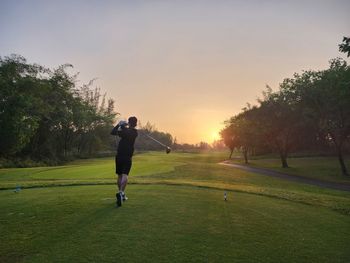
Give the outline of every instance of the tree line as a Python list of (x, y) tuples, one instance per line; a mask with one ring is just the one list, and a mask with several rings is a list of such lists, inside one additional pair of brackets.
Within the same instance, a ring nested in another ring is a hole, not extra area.
[[(248, 104), (240, 113), (230, 118), (221, 132), (221, 136), (226, 146), (230, 148), (231, 152), (230, 159), (234, 149), (239, 149), (242, 153), (247, 164), (250, 155), (269, 153), (279, 153), (282, 167), (288, 167), (288, 157), (293, 152), (326, 153), (334, 153), (338, 158), (340, 167), (343, 175), (349, 175), (344, 159), (344, 155), (349, 152), (350, 126), (350, 67), (344, 59), (337, 58), (330, 60), (328, 69), (322, 70), (311, 70), (295, 73), (292, 77), (284, 79), (280, 85), (278, 91), (273, 92), (271, 88), (267, 87), (257, 105), (252, 106)], [(343, 43), (339, 45), (340, 51), (350, 56), (350, 39), (345, 37)]]
[[(109, 155), (114, 155), (116, 148), (116, 140), (110, 133), (119, 116), (115, 109), (115, 104), (114, 100), (101, 93), (100, 88), (93, 88), (94, 79), (86, 84), (78, 85), (78, 75), (69, 74), (70, 64), (64, 64), (55, 69), (50, 69), (37, 64), (28, 63), (26, 59), (19, 55), (0, 57), (0, 167), (11, 166), (54, 165), (77, 158), (85, 158)], [(159, 131), (148, 122), (145, 126), (139, 125), (139, 131), (140, 135), (136, 141), (136, 151), (163, 150), (163, 147), (143, 135), (148, 134), (167, 145), (172, 146), (173, 138), (171, 134)]]
[(36, 64), (30, 64), (24, 57), (17, 55), (0, 57), (0, 159), (13, 161), (26, 159), (48, 164), (55, 164), (77, 156), (82, 157), (92, 156), (99, 151), (110, 147), (112, 139), (109, 134), (117, 115), (114, 109), (114, 100), (106, 98), (106, 94), (102, 94), (98, 88), (91, 89), (93, 81), (85, 85), (78, 86), (77, 75), (71, 75), (66, 71), (73, 66), (69, 64), (62, 65), (53, 70)]

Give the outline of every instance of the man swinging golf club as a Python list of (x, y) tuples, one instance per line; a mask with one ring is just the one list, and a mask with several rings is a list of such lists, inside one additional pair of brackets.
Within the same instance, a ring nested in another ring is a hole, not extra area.
[(127, 200), (125, 193), (125, 189), (127, 185), (128, 179), (128, 175), (130, 171), (132, 164), (132, 158), (134, 151), (134, 146), (135, 140), (138, 135), (138, 131), (134, 128), (137, 126), (137, 117), (131, 117), (128, 119), (128, 123), (125, 121), (121, 121), (112, 129), (111, 134), (119, 136), (121, 138), (118, 145), (116, 157), (115, 156), (116, 173), (118, 177), (117, 183), (118, 187), (118, 192), (116, 193), (117, 205), (119, 208), (122, 204), (122, 202)]

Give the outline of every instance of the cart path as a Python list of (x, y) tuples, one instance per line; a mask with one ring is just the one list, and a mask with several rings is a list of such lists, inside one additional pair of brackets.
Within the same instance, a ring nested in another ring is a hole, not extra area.
[(232, 163), (229, 161), (224, 161), (219, 163), (220, 165), (224, 165), (244, 170), (250, 172), (262, 175), (288, 180), (296, 182), (308, 184), (321, 187), (345, 191), (350, 191), (350, 184), (345, 184), (333, 182), (329, 182), (316, 179), (309, 178), (300, 176), (286, 174), (284, 173), (271, 170), (263, 168), (260, 168), (242, 165)]

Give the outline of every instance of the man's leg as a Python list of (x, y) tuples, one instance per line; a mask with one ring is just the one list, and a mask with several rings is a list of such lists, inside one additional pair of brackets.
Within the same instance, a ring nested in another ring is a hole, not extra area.
[(127, 174), (123, 174), (122, 177), (121, 189), (120, 194), (121, 192), (122, 200), (125, 201), (129, 199), (126, 196), (125, 192), (124, 192), (126, 188), (128, 180), (128, 176)]
[(115, 157), (116, 173), (118, 178), (117, 179), (117, 185), (118, 189), (116, 195), (116, 202), (118, 207), (120, 207), (122, 204), (122, 197), (121, 193), (122, 189), (122, 182), (123, 174), (122, 172), (123, 168), (123, 164), (117, 156)]
[(120, 188), (122, 192), (124, 192), (126, 188), (128, 180), (128, 175), (126, 174), (122, 174), (121, 184), (121, 188)]
[(115, 159), (115, 169), (117, 177), (117, 184), (118, 190), (117, 192), (121, 191), (121, 184), (122, 174), (121, 169), (120, 165), (121, 166), (118, 162), (118, 159), (116, 154)]
[(118, 177), (117, 181), (118, 189), (117, 193), (116, 194), (116, 202), (118, 207), (120, 207), (122, 204), (122, 194), (121, 196), (122, 190), (121, 191), (122, 187), (122, 174), (119, 174)]
[(128, 175), (130, 171), (132, 165), (132, 161), (130, 157), (129, 159), (125, 159), (125, 162), (123, 167), (123, 171), (121, 187), (122, 191), (123, 201), (127, 200), (128, 198), (126, 196), (124, 191), (125, 191), (128, 181)]
[(118, 178), (118, 181), (119, 193), (117, 193), (117, 205), (120, 206), (122, 205), (122, 201), (128, 200), (127, 199), (127, 198), (124, 191), (125, 191), (127, 185), (128, 179), (128, 174), (130, 170), (131, 166), (131, 159), (125, 158), (119, 158), (118, 163), (120, 175)]
[(118, 192), (122, 191), (122, 179), (123, 175), (122, 174), (118, 174), (120, 175), (116, 175), (118, 176), (117, 183), (118, 188)]

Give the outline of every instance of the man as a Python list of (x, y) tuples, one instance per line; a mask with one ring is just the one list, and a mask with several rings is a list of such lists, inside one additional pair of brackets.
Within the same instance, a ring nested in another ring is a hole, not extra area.
[(125, 189), (127, 185), (128, 179), (128, 175), (130, 171), (132, 164), (132, 158), (134, 151), (134, 146), (135, 140), (138, 135), (138, 131), (134, 128), (137, 126), (137, 117), (131, 117), (128, 119), (128, 123), (124, 121), (120, 121), (112, 130), (111, 134), (119, 136), (121, 138), (119, 142), (117, 150), (117, 154), (115, 158), (116, 169), (116, 173), (118, 176), (117, 185), (118, 183), (118, 192), (116, 193), (117, 205), (119, 208), (122, 204), (122, 202), (127, 200), (125, 193)]

